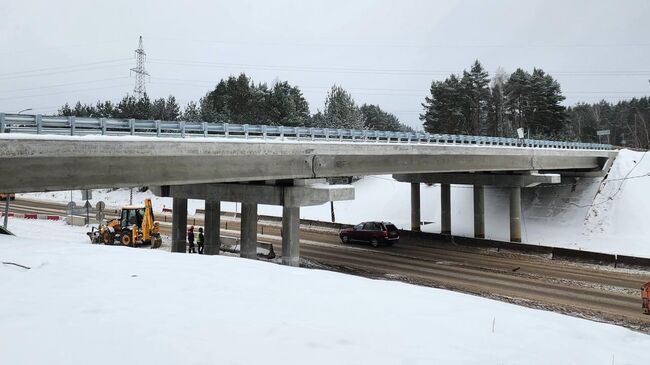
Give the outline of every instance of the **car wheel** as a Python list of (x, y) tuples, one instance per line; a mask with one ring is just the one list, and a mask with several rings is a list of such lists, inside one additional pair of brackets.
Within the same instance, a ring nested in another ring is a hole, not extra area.
[(379, 246), (379, 243), (377, 239), (376, 238), (372, 238), (374, 239), (371, 239), (370, 243), (374, 248), (375, 246), (375, 248)]
[(345, 244), (349, 243), (349, 236), (345, 235), (341, 237), (342, 242)]

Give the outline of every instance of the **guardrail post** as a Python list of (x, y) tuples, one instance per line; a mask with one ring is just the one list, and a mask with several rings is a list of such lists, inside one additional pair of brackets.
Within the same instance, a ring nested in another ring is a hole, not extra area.
[(223, 123), (224, 131), (224, 137), (228, 138), (229, 136), (229, 128), (228, 123)]
[(311, 139), (313, 142), (315, 138), (314, 133), (314, 128), (312, 127), (311, 126), (309, 130), (311, 135)]
[(160, 137), (161, 131), (161, 127), (160, 122), (161, 124), (160, 120), (156, 120), (155, 122), (156, 130), (156, 136), (159, 137)]
[(130, 135), (132, 135), (132, 137), (135, 133), (135, 120), (133, 119), (129, 119)]
[(284, 126), (279, 126), (280, 136), (281, 139), (284, 139)]
[(208, 127), (207, 122), (202, 122), (202, 127), (203, 135), (204, 137), (208, 137)]
[(181, 133), (181, 137), (184, 138), (185, 138), (186, 130), (186, 122), (184, 121), (180, 121)]
[(102, 135), (106, 135), (106, 118), (100, 118), (101, 134)]
[(41, 114), (37, 114), (35, 117), (35, 121), (37, 134), (41, 134), (42, 132), (42, 116)]
[(244, 124), (243, 126), (245, 139), (248, 139), (249, 135), (249, 126), (248, 124)]
[(0, 113), (0, 133), (5, 133), (5, 126), (6, 124), (5, 113)]
[(355, 130), (354, 129), (350, 129), (350, 133), (352, 138), (352, 142), (356, 141), (355, 140), (355, 132), (354, 134)]
[(75, 116), (70, 116), (69, 115), (68, 120), (70, 127), (70, 135), (73, 136), (75, 135), (75, 130), (76, 120)]
[(324, 130), (325, 140), (329, 140), (329, 131), (327, 127), (325, 127)]
[(342, 142), (343, 140), (343, 136), (342, 131), (339, 127), (339, 129), (337, 129), (337, 132), (339, 136), (339, 141)]
[(294, 127), (295, 137), (296, 135), (296, 140), (299, 140), (300, 136), (299, 127)]
[(263, 140), (266, 140), (267, 138), (267, 127), (266, 125), (262, 125), (261, 130), (262, 128), (262, 132)]

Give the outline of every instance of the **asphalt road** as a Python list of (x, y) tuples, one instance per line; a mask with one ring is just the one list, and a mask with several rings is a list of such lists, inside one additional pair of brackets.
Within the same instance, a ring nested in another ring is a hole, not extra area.
[[(321, 268), (375, 278), (402, 281), (422, 285), (445, 288), (531, 307), (555, 311), (567, 314), (620, 325), (650, 333), (650, 315), (643, 315), (641, 310), (640, 289), (643, 284), (650, 281), (650, 272), (620, 269), (555, 260), (537, 256), (516, 254), (451, 245), (443, 242), (403, 239), (395, 246), (375, 248), (364, 244), (342, 244), (336, 232), (331, 230), (301, 227), (301, 255), (303, 266)], [(65, 204), (18, 199), (11, 204), (14, 212), (34, 212), (65, 215)], [(281, 254), (280, 222), (260, 222), (258, 226), (258, 240), (273, 243), (275, 253)], [(222, 216), (222, 236), (239, 236), (239, 221), (233, 217)], [(189, 224), (203, 225), (202, 215), (187, 219)], [(171, 230), (169, 223), (160, 223), (163, 234), (169, 234)], [(171, 220), (169, 216), (159, 216), (155, 217), (162, 222)]]

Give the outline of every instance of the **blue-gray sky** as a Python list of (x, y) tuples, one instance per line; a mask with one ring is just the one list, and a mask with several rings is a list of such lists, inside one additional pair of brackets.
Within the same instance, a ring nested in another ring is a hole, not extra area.
[(648, 23), (650, 1), (510, 1), (382, 1), (378, 0), (276, 1), (134, 1), (117, 0), (100, 2), (73, 0), (54, 1), (40, 0), (24, 1), (0, 0), (0, 110), (8, 113), (31, 107), (37, 113), (52, 113), (63, 103), (80, 100), (89, 103), (107, 99), (116, 101), (133, 89), (134, 81), (128, 70), (135, 65), (134, 52), (139, 34), (143, 36), (148, 59), (146, 66), (151, 75), (146, 89), (152, 98), (174, 94), (183, 105), (204, 95), (219, 79), (244, 71), (257, 82), (272, 83), (277, 77), (301, 87), (313, 112), (322, 107), (327, 91), (335, 82), (350, 91), (358, 104), (373, 103), (394, 114), (407, 124), (419, 128), (418, 115), (432, 80), (445, 78), (451, 72), (460, 72), (478, 58), (492, 75), (500, 67), (509, 73), (520, 67), (531, 71), (533, 67), (542, 68), (560, 81), (568, 105), (581, 101), (616, 100), (650, 94), (650, 27)]

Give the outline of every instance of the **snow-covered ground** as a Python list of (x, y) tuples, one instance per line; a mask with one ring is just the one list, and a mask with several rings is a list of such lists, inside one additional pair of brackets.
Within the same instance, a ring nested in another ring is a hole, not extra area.
[[(559, 186), (546, 186), (524, 189), (522, 193), (523, 217), (522, 231), (524, 242), (529, 243), (633, 256), (650, 257), (650, 226), (647, 222), (647, 217), (650, 213), (650, 158), (644, 159), (645, 153), (621, 150), (604, 185), (601, 178), (584, 178), (574, 185), (565, 181)], [(401, 228), (410, 229), (410, 185), (393, 180), (390, 175), (380, 176), (368, 176), (355, 183), (356, 197), (354, 201), (334, 202), (336, 222), (353, 224), (366, 220), (380, 220), (391, 221)], [(509, 192), (505, 189), (487, 187), (485, 196), (486, 222), (486, 234), (489, 239), (509, 240)], [(452, 233), (463, 236), (473, 236), (473, 222), (472, 187), (463, 185), (452, 185)], [(423, 227), (424, 231), (439, 232), (440, 212), (439, 186), (421, 186), (421, 216), (424, 222), (431, 222)], [(93, 203), (102, 199), (110, 206), (120, 206), (129, 201), (129, 190), (121, 189), (113, 192), (102, 190), (94, 191)], [(330, 204), (301, 208), (301, 218), (325, 221), (330, 221)], [(147, 192), (134, 194), (134, 201), (141, 201), (146, 197), (152, 198), (156, 211), (172, 205), (170, 198), (158, 198)], [(24, 194), (28, 197), (61, 201), (70, 201), (70, 192), (52, 192), (46, 193)], [(282, 207), (259, 205), (259, 215), (282, 216)], [(190, 215), (205, 205), (202, 200), (190, 200), (188, 206)], [(242, 208), (238, 203), (222, 202), (222, 210), (236, 212)], [(81, 192), (75, 191), (73, 197), (80, 207)]]
[(26, 266), (30, 269), (0, 263), (0, 364), (263, 364), (650, 364), (650, 336), (614, 326), (523, 307), (464, 294), (395, 282), (367, 279), (325, 271), (296, 268), (232, 257), (177, 254), (160, 251), (88, 244), (85, 229), (69, 227), (60, 222), (11, 219), (9, 223), (17, 237), (0, 235), (0, 260)]

